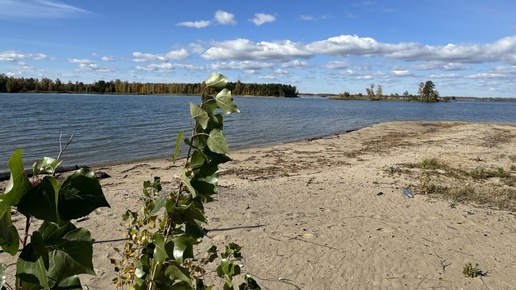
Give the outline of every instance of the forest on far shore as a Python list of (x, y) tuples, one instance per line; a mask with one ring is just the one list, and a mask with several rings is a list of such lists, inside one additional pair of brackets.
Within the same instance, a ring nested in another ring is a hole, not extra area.
[[(90, 84), (79, 82), (72, 83), (71, 81), (64, 83), (59, 79), (53, 80), (46, 78), (39, 79), (31, 78), (21, 78), (9, 77), (4, 74), (0, 74), (0, 93), (24, 93), (28, 92), (43, 93), (47, 92), (56, 93), (101, 94), (167, 94), (190, 95), (196, 95), (200, 94), (203, 87), (203, 83), (146, 83), (122, 81), (118, 79), (114, 81), (108, 81), (100, 80)], [(298, 97), (299, 92), (295, 86), (277, 83), (263, 84), (237, 82), (228, 83), (227, 88), (232, 91), (233, 95), (269, 96), (274, 97)]]

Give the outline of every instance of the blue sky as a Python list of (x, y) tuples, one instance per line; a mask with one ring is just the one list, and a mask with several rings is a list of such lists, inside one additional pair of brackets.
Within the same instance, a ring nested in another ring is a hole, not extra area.
[(223, 73), (232, 81), (259, 83), (284, 83), (294, 85), (303, 93), (364, 93), (371, 83), (382, 86), (384, 94), (409, 92), (415, 94), (419, 83), (432, 79), (441, 95), (492, 97), (516, 97), (516, 1), (512, 0), (357, 0), (279, 1), (263, 0), (177, 1), (59, 0), (0, 0), (0, 72), (8, 76), (59, 79), (63, 82), (80, 81), (89, 83), (99, 80), (122, 80), (144, 82), (201, 82), (214, 70)]

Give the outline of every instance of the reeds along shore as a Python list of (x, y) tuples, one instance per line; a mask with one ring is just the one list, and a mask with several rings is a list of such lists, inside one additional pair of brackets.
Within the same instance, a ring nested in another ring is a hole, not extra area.
[[(232, 153), (233, 161), (222, 166), (217, 201), (206, 206), (208, 235), (203, 242), (220, 246), (232, 241), (243, 246), (243, 272), (251, 273), (264, 289), (414, 289), (418, 288), (457, 289), (516, 289), (516, 229), (515, 225), (516, 183), (516, 124), (497, 124), (450, 122), (392, 122), (379, 124), (344, 134), (269, 147), (240, 150)], [(88, 219), (81, 221), (81, 226), (90, 229), (96, 242), (94, 246), (94, 263), (97, 275), (80, 278), (90, 288), (111, 289), (110, 281), (115, 275), (108, 259), (115, 255), (113, 247), (121, 245), (121, 215), (127, 208), (138, 209), (138, 198), (141, 193), (142, 182), (160, 175), (164, 188), (172, 188), (177, 182), (180, 164), (173, 164), (168, 160), (153, 161), (100, 167), (95, 170), (106, 172), (110, 177), (101, 180), (105, 195), (112, 207), (95, 211)], [(467, 262), (476, 265), (487, 276), (468, 278), (462, 273)], [(503, 174), (478, 178), (472, 172), (495, 172), (501, 169)], [(403, 189), (409, 190), (414, 198), (403, 195)]]

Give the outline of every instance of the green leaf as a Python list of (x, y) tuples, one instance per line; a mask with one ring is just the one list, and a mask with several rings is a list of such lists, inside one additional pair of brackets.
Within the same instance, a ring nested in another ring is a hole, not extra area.
[(167, 198), (164, 197), (159, 200), (153, 208), (150, 213), (150, 215), (154, 215), (155, 214), (164, 206), (167, 201)]
[(182, 236), (178, 236), (173, 239), (174, 244), (173, 255), (177, 262), (182, 263), (185, 259), (189, 258), (193, 258), (193, 240), (183, 235)]
[[(172, 263), (165, 269), (165, 273), (164, 274), (169, 277), (169, 279), (173, 281), (177, 280), (185, 282), (189, 284), (191, 284), (190, 274), (188, 270), (178, 265)], [(189, 288), (185, 288), (187, 289), (191, 289), (191, 287)]]
[(58, 244), (65, 235), (69, 232), (77, 228), (69, 221), (65, 223), (60, 226), (56, 223), (49, 222), (45, 220), (41, 225), (38, 231), (42, 236), (46, 245), (53, 245)]
[(185, 234), (195, 239), (200, 239), (206, 235), (207, 231), (205, 230), (200, 226), (196, 224), (192, 223), (187, 223), (185, 227)]
[(217, 129), (214, 129), (210, 132), (209, 137), (207, 143), (208, 148), (212, 151), (216, 153), (223, 154), (229, 154), (229, 150), (226, 139), (224, 135), (221, 130)]
[(243, 283), (239, 285), (239, 290), (261, 290), (261, 288), (257, 282), (248, 274), (246, 274)]
[(162, 264), (168, 257), (167, 253), (165, 249), (164, 239), (163, 235), (159, 232), (156, 232), (153, 237), (154, 241), (155, 249), (154, 247), (153, 257), (156, 263), (158, 264)]
[(11, 216), (11, 207), (6, 205), (0, 204), (0, 245), (4, 251), (12, 255), (13, 256), (17, 253), (19, 245), (19, 236), (18, 232), (16, 228), (12, 223)]
[(76, 219), (87, 215), (99, 207), (110, 207), (104, 195), (100, 184), (96, 178), (93, 171), (84, 168), (77, 171), (66, 179), (62, 186), (60, 191), (58, 208), (60, 218), (64, 220)]
[(193, 178), (191, 180), (191, 184), (200, 195), (209, 195), (218, 193), (218, 179), (219, 181), (218, 166), (213, 166), (208, 164), (200, 168)]
[(181, 147), (181, 143), (184, 133), (184, 131), (180, 131), (177, 137), (175, 146), (175, 150), (173, 154), (172, 153), (172, 158), (173, 162), (175, 162), (178, 155), (179, 155)]
[(200, 124), (203, 129), (206, 129), (208, 124), (209, 118), (208, 113), (203, 109), (197, 105), (191, 102), (190, 103), (190, 112), (191, 116), (195, 119), (198, 124)]
[(202, 110), (203, 109), (211, 116), (213, 113), (218, 107), (218, 106), (215, 99), (211, 96), (205, 96), (201, 105)]
[(182, 182), (186, 187), (188, 191), (192, 196), (192, 197), (196, 197), (197, 195), (197, 194), (196, 190), (192, 186), (190, 180), (186, 175), (185, 171), (184, 170), (181, 176), (181, 180)]
[(60, 290), (83, 290), (80, 280), (78, 276), (74, 275), (66, 278), (62, 280), (60, 280), (56, 287), (51, 288), (53, 289)]
[(31, 237), (31, 242), (25, 246), (21, 253), (17, 262), (16, 274), (21, 280), (29, 283), (30, 284), (38, 283), (42, 288), (49, 289), (49, 283), (47, 275), (47, 270), (49, 266), (49, 256), (41, 235), (38, 231), (34, 231)]
[(213, 129), (217, 128), (222, 130), (223, 128), (223, 116), (220, 114), (215, 114), (210, 117), (209, 126)]
[(49, 253), (50, 261), (50, 265), (48, 273), (49, 277), (56, 281), (60, 281), (71, 276), (81, 274), (88, 274), (95, 275), (92, 262), (93, 247), (93, 243), (90, 232), (82, 228), (76, 228), (64, 234), (64, 236), (56, 243), (52, 245), (47, 245), (53, 250)]
[(208, 159), (206, 155), (199, 150), (195, 150), (192, 154), (192, 155), (190, 159), (190, 165), (192, 169), (196, 169), (202, 166)]
[(59, 217), (57, 213), (57, 201), (60, 184), (53, 176), (45, 176), (39, 184), (35, 186), (21, 198), (18, 204), (18, 211), (27, 216), (32, 216), (39, 219), (54, 222), (59, 222)]
[[(39, 173), (44, 173), (53, 174), (58, 166), (63, 162), (60, 160), (48, 157), (44, 157), (44, 158), (37, 162), (36, 164), (36, 168)], [(36, 172), (36, 170), (33, 171)]]
[(4, 194), (0, 194), (0, 203), (11, 206), (17, 205), (22, 196), (32, 188), (32, 185), (28, 178), (23, 166), (22, 157), (23, 149), (17, 149), (11, 156), (8, 162), (8, 166), (11, 173), (10, 175), (10, 179), (6, 187)]
[(225, 88), (227, 84), (227, 78), (223, 75), (217, 72), (213, 72), (206, 80), (205, 83), (207, 87), (211, 87), (217, 90), (219, 90)]
[(229, 114), (233, 112), (240, 112), (234, 101), (234, 100), (231, 95), (231, 91), (227, 89), (224, 89), (218, 93), (216, 97), (216, 100), (217, 104), (224, 114)]
[(214, 166), (231, 161), (232, 159), (226, 155), (225, 154), (221, 154), (215, 153), (207, 149), (204, 149), (203, 152), (210, 160), (210, 164)]

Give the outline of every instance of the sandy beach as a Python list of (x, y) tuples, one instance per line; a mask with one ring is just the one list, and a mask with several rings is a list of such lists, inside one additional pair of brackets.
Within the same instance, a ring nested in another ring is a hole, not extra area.
[[(231, 155), (233, 161), (222, 165), (218, 200), (207, 205), (208, 235), (203, 243), (222, 246), (233, 241), (243, 247), (243, 271), (251, 274), (264, 289), (516, 289), (516, 124), (445, 122), (389, 122), (375, 125), (347, 133), (293, 143), (234, 151)], [(112, 289), (111, 280), (115, 275), (109, 259), (116, 256), (113, 247), (123, 245), (121, 215), (128, 209), (137, 210), (143, 181), (160, 176), (165, 189), (176, 185), (182, 162), (173, 163), (169, 159), (100, 167), (95, 169), (111, 176), (100, 181), (111, 208), (100, 208), (75, 225), (91, 230), (94, 240), (94, 264), (97, 275), (81, 277), (88, 289)], [(475, 263), (485, 276), (469, 278), (462, 273), (466, 262)], [(503, 171), (503, 176), (478, 178), (472, 172), (495, 170)], [(425, 170), (417, 166), (430, 159), (440, 164), (439, 168)], [(480, 197), (467, 197), (467, 190), (478, 192)], [(402, 193), (405, 188), (414, 196), (410, 198)], [(4, 261), (6, 253), (1, 255), (0, 261)]]

